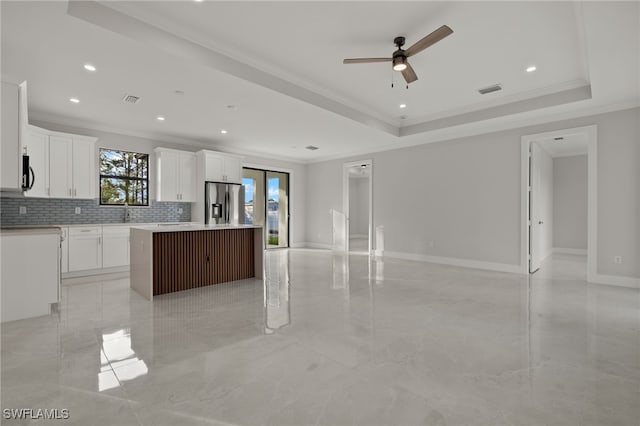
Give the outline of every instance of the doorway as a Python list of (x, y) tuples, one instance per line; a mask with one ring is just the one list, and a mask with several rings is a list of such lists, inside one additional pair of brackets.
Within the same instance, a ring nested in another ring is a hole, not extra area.
[(372, 173), (373, 169), (371, 160), (364, 160), (345, 164), (344, 171), (344, 210), (346, 218), (346, 224), (345, 228), (346, 236), (345, 240), (347, 251), (354, 254), (368, 254), (372, 253), (373, 244), (372, 237)]
[[(595, 249), (596, 177), (596, 125), (525, 136), (522, 138), (523, 196), (522, 254), (521, 265), (525, 273), (549, 276), (564, 275), (559, 266), (572, 264), (572, 274), (587, 278), (595, 276), (596, 254)], [(575, 265), (584, 265), (579, 272)]]
[(268, 249), (289, 247), (289, 173), (284, 172), (244, 167), (242, 183), (245, 189), (245, 223), (263, 226), (265, 241), (265, 247)]

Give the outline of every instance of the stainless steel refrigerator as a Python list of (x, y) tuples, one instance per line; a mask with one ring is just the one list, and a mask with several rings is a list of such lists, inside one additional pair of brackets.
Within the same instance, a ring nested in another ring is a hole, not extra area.
[(245, 213), (244, 186), (240, 184), (223, 183), (215, 182), (205, 182), (205, 224), (229, 224), (236, 225), (245, 223)]

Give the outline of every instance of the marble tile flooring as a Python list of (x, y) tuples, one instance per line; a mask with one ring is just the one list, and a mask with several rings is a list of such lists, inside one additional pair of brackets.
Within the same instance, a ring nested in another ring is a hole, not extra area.
[[(312, 250), (279, 250), (268, 254), (266, 281), (247, 280), (158, 297), (152, 304), (128, 289), (128, 278), (94, 280), (65, 286), (58, 314), (2, 324), (1, 408), (69, 409), (69, 419), (47, 422), (58, 425), (464, 425), (638, 425), (640, 421), (640, 291), (585, 283), (584, 258), (568, 256), (552, 258), (532, 277), (389, 259), (372, 261), (366, 256), (339, 256)], [(30, 424), (24, 420), (3, 420), (2, 424)]]

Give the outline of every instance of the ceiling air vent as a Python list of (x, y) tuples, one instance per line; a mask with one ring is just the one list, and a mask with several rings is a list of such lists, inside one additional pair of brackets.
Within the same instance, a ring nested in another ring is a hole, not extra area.
[(308, 146), (306, 146), (305, 149), (313, 151), (320, 149), (316, 146), (310, 145)]
[(494, 92), (502, 90), (502, 86), (500, 84), (496, 84), (494, 85), (479, 89), (478, 92), (483, 95)]
[(126, 94), (123, 98), (123, 102), (128, 103), (135, 104), (139, 102), (140, 98), (140, 97), (134, 95), (130, 95)]

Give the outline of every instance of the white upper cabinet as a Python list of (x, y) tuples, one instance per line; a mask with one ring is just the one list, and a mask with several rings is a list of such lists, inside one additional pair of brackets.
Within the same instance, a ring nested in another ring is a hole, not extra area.
[(222, 182), (237, 183), (241, 183), (242, 179), (242, 158), (237, 156), (210, 151), (199, 151), (204, 158), (204, 161), (200, 163), (204, 165), (204, 177), (205, 181)]
[(30, 162), (34, 175), (34, 184), (32, 189), (25, 192), (25, 196), (36, 197), (65, 198), (92, 199), (96, 198), (96, 171), (95, 144), (96, 138), (48, 131), (30, 125), (25, 144), (26, 151), (30, 158)]
[(19, 85), (9, 83), (2, 81), (2, 87), (1, 120), (0, 161), (1, 165), (0, 170), (0, 186), (2, 190), (21, 191), (22, 187), (22, 149), (24, 142), (24, 136), (25, 126), (27, 122), (27, 110), (26, 103), (27, 99), (26, 90), (26, 81)]
[(156, 197), (157, 201), (171, 201), (194, 202), (196, 191), (196, 155), (191, 152), (181, 151), (162, 148), (156, 148)]
[(72, 186), (74, 198), (88, 199), (92, 199), (96, 198), (96, 169), (95, 144), (92, 138), (73, 137), (73, 148), (72, 157), (73, 173)]
[(49, 185), (50, 189), (49, 194), (51, 198), (72, 198), (73, 194), (72, 181), (72, 157), (73, 141), (71, 138), (51, 136), (49, 139)]

